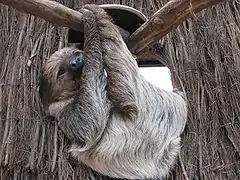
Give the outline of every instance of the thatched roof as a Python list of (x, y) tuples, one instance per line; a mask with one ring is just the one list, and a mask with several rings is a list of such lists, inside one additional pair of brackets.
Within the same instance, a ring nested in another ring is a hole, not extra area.
[[(236, 0), (231, 0), (223, 4), (218, 5), (195, 15), (161, 40), (172, 75), (175, 86), (183, 85), (188, 96), (189, 114), (188, 122), (184, 136), (182, 152), (179, 163), (174, 172), (170, 175), (169, 179), (240, 179), (240, 109), (239, 105), (240, 93), (240, 5)], [(69, 144), (63, 133), (59, 130), (55, 121), (45, 117), (41, 108), (37, 91), (37, 85), (43, 60), (49, 57), (51, 53), (64, 46), (67, 41), (67, 29), (55, 27), (44, 21), (35, 17), (17, 12), (4, 6), (0, 6), (0, 41), (1, 45), (0, 54), (0, 179), (75, 179), (89, 179), (89, 170), (73, 161), (69, 156), (67, 152)], [(158, 10), (166, 2), (165, 0), (153, 1), (134, 0), (130, 1), (110, 1), (96, 0), (77, 1), (59, 0), (63, 4), (76, 9), (87, 3), (120, 3), (134, 7), (140, 10), (148, 17)]]

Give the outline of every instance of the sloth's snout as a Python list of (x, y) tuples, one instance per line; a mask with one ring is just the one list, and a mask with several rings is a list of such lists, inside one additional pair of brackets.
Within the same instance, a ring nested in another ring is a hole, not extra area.
[(78, 57), (73, 58), (71, 62), (71, 67), (73, 70), (77, 70), (82, 69), (84, 62), (84, 60), (82, 56), (78, 56)]

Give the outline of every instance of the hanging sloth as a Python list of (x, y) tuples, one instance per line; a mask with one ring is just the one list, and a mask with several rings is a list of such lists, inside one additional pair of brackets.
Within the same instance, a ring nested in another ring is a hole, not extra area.
[(187, 115), (186, 103), (183, 98), (179, 94), (162, 90), (148, 82), (140, 74), (136, 61), (128, 49), (117, 28), (111, 21), (109, 17), (104, 10), (95, 5), (87, 5), (82, 9), (83, 15), (84, 31), (85, 39), (83, 51), (73, 47), (68, 47), (55, 52), (47, 61), (44, 67), (39, 89), (40, 95), (43, 105), (51, 116), (56, 117), (60, 128), (71, 141), (72, 145), (70, 151), (73, 157), (94, 170), (104, 175), (115, 178), (140, 179), (155, 179), (165, 177), (173, 165), (180, 150), (180, 136), (184, 129), (186, 123)]

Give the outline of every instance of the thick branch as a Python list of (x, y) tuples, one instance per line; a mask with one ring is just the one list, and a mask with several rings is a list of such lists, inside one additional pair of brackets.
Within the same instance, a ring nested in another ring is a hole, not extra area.
[[(190, 17), (194, 14), (206, 8), (225, 0), (172, 0), (155, 13), (151, 19), (144, 24), (135, 32), (131, 36), (128, 41), (128, 45), (130, 49), (133, 54), (140, 55), (140, 51), (145, 51), (145, 48), (150, 47), (154, 44), (160, 39), (168, 33), (175, 28), (185, 20)], [(0, 0), (0, 3), (7, 5), (16, 9), (42, 18), (52, 23), (62, 26), (68, 27), (72, 29), (78, 30), (82, 30), (82, 20), (81, 18), (82, 14), (78, 12), (64, 6), (54, 1), (46, 0)]]
[(54, 1), (48, 0), (0, 0), (0, 3), (2, 3), (18, 10), (24, 12), (34, 15), (52, 23), (56, 25), (67, 27), (77, 30), (81, 30), (83, 29), (82, 20), (82, 14), (79, 12), (73, 10), (61, 4)]
[(165, 5), (152, 16), (150, 20), (149, 20), (133, 33), (129, 39), (128, 44), (132, 53), (134, 54), (138, 54), (147, 47), (150, 47), (154, 44), (160, 39), (174, 29), (179, 25), (185, 20), (192, 16), (196, 13), (206, 8), (224, 1), (225, 0), (172, 0)]

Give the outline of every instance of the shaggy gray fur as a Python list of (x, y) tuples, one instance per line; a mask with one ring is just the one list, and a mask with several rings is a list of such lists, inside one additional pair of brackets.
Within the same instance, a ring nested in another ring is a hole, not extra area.
[[(136, 61), (128, 49), (114, 24), (111, 22), (104, 10), (93, 4), (83, 7), (88, 10), (83, 11), (83, 17), (85, 37), (84, 54), (84, 66), (81, 78), (75, 79), (71, 84), (67, 71), (64, 78), (59, 79), (56, 75), (61, 63), (69, 61), (69, 57), (73, 54), (80, 51), (74, 48), (65, 48), (57, 52), (48, 60), (44, 69), (43, 76), (45, 80), (45, 86), (51, 87), (46, 94), (55, 101), (46, 102), (48, 98), (42, 96), (50, 113), (58, 119), (60, 128), (73, 143), (70, 151), (73, 156), (94, 170), (98, 172), (111, 177), (132, 179), (161, 178), (167, 175), (175, 160), (180, 150), (180, 136), (184, 129), (187, 117), (187, 111), (184, 99), (176, 93), (162, 90), (148, 82), (140, 75)], [(54, 94), (54, 98), (51, 97), (57, 88), (57, 93)], [(103, 73), (105, 68), (107, 76)], [(54, 84), (62, 84), (62, 86), (57, 86)]]

